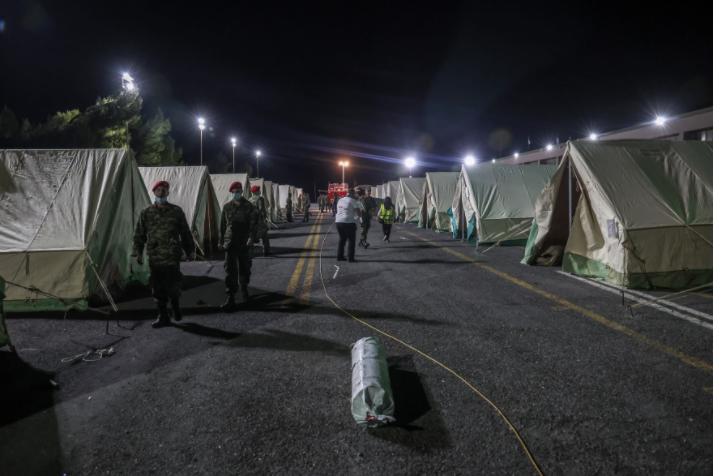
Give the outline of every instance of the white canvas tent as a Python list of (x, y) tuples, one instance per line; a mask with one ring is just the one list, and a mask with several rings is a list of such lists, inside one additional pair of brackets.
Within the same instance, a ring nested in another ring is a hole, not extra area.
[(459, 172), (430, 172), (426, 174), (426, 179), (420, 201), (419, 227), (428, 227), (435, 231), (446, 232), (451, 230), (451, 210), (460, 174)]
[(273, 188), (274, 213), (275, 219), (278, 219), (278, 217), (281, 212), (283, 205), (280, 199), (280, 185), (274, 182), (272, 186)]
[(212, 184), (216, 193), (218, 203), (222, 206), (231, 200), (231, 195), (229, 189), (230, 185), (235, 182), (238, 182), (242, 184), (243, 192), (248, 197), (250, 186), (248, 174), (211, 174), (210, 176)]
[(526, 244), (534, 214), (534, 206), (536, 199), (557, 170), (557, 166), (545, 165), (508, 165), (487, 163), (470, 166), (463, 165), (458, 185), (462, 188), (462, 207), (466, 217), (468, 238), (471, 243), (483, 244), (500, 242), (500, 244)]
[(396, 210), (398, 209), (398, 202), (400, 186), (400, 181), (390, 181), (389, 183), (384, 185), (384, 197), (382, 198), (390, 197), (393, 203)]
[(398, 199), (398, 214), (404, 223), (419, 223), (420, 198), (426, 179), (421, 177), (419, 178), (400, 178), (399, 184), (400, 184)]
[[(285, 218), (287, 211), (286, 206), (286, 202), (289, 197), (291, 197), (293, 201), (291, 186), (289, 185), (279, 185), (279, 206)], [(293, 210), (290, 211), (293, 212)]]
[(105, 301), (107, 291), (114, 297), (122, 294), (130, 282), (148, 283), (148, 264), (139, 265), (130, 256), (135, 223), (142, 209), (150, 205), (145, 186), (131, 152), (125, 149), (80, 149), (76, 150), (0, 150), (0, 273), (8, 282), (4, 304), (6, 311), (62, 310), (72, 308), (85, 309), (90, 301)]
[(140, 167), (139, 169), (149, 194), (150, 200), (154, 200), (151, 189), (155, 183), (161, 180), (166, 180), (170, 185), (169, 202), (181, 207), (185, 214), (197, 248), (203, 253), (210, 252), (218, 243), (221, 215), (221, 206), (217, 199), (208, 170), (207, 166), (179, 166), (175, 167)]
[[(537, 199), (535, 216), (523, 263), (552, 264), (564, 253), (562, 267), (564, 271), (605, 280), (631, 288), (684, 288), (712, 282), (713, 238), (713, 143), (697, 141), (634, 140), (630, 141), (570, 141), (558, 170)], [(570, 166), (572, 171), (572, 210), (570, 210)]]
[(275, 198), (274, 193), (273, 182), (266, 180), (264, 182), (264, 191), (263, 195), (266, 201), (267, 210), (272, 221), (276, 220), (275, 219)]

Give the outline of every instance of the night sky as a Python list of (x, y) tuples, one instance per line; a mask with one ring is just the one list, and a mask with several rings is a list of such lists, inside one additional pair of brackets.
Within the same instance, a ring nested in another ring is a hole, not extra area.
[(652, 120), (655, 114), (674, 115), (713, 105), (712, 6), (707, 2), (578, 2), (558, 3), (533, 2), (305, 1), (278, 2), (23, 1), (13, 0), (0, 5), (0, 103), (35, 124), (57, 110), (83, 109), (119, 88), (121, 72), (129, 71), (137, 81), (148, 113), (161, 107), (173, 123), (172, 135), (184, 150), (184, 161), (190, 165), (199, 164), (199, 134), (195, 119), (202, 115), (213, 130), (204, 137), (204, 157), (212, 157), (222, 150), (231, 156), (230, 136), (239, 136), (238, 158), (247, 158), (255, 148), (263, 149), (261, 175), (270, 180), (298, 185), (309, 191), (340, 180), (339, 160), (348, 158), (347, 181), (374, 184), (408, 175), (401, 162), (414, 153), (420, 165), (413, 172), (457, 169), (468, 152), (483, 160), (526, 150), (529, 135), (533, 149), (554, 141), (587, 136), (590, 131), (604, 132)]

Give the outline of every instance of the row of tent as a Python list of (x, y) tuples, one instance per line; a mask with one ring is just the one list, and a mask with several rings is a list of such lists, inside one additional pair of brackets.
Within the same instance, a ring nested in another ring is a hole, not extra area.
[(165, 180), (170, 183), (170, 202), (182, 206), (193, 235), (198, 256), (217, 248), (220, 225), (221, 206), (230, 200), (229, 185), (239, 181), (247, 192), (253, 186), (258, 185), (267, 204), (272, 222), (286, 217), (286, 201), (290, 195), (296, 212), (303, 189), (290, 185), (282, 185), (260, 178), (249, 178), (247, 174), (209, 174), (207, 166), (138, 167), (130, 151), (123, 149), (79, 149), (75, 150), (0, 150), (0, 275), (8, 282), (4, 304), (7, 311), (86, 309), (94, 301), (103, 302), (123, 294), (131, 283), (147, 284), (148, 264), (139, 265), (130, 257), (134, 227), (140, 211), (151, 204), (151, 188), (156, 181)]
[(469, 167), (463, 165), (461, 172), (435, 172), (420, 178), (404, 178), (371, 188), (378, 202), (391, 197), (401, 221), (441, 232), (451, 232), (455, 238), (467, 237), (475, 245), (525, 245), (523, 264), (534, 265), (561, 265), (566, 272), (604, 280), (631, 288), (684, 288), (712, 283), (713, 231), (713, 142), (694, 141), (631, 140), (627, 141), (570, 141), (559, 165), (484, 163)]

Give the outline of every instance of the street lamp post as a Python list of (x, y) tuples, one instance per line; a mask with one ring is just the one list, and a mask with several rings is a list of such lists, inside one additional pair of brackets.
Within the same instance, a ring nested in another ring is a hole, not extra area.
[(231, 138), (232, 148), (232, 173), (235, 173), (235, 152), (236, 142), (236, 138)]
[(415, 166), (416, 162), (414, 158), (412, 157), (408, 157), (405, 162), (406, 167), (410, 168), (409, 169), (409, 175), (411, 179), (412, 177), (412, 168)]
[(203, 131), (205, 127), (205, 121), (203, 118), (199, 118), (198, 121), (200, 132), (200, 165), (204, 166), (203, 165)]
[(346, 161), (344, 162), (343, 161), (339, 162), (339, 165), (342, 166), (342, 187), (345, 183), (345, 166), (346, 168), (349, 164), (350, 163)]
[(261, 155), (261, 151), (259, 150), (258, 149), (255, 153), (257, 164), (257, 177), (260, 177), (259, 168), (259, 158)]

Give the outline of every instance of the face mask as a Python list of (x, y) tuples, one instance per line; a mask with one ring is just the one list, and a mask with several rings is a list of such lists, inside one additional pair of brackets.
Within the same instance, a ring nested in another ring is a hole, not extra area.
[(237, 201), (241, 199), (243, 195), (242, 193), (232, 193), (232, 198)]
[(159, 197), (155, 197), (155, 201), (160, 204), (164, 204), (167, 203), (167, 198), (165, 197), (161, 198)]

